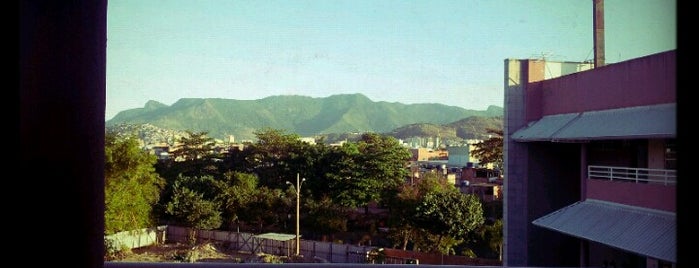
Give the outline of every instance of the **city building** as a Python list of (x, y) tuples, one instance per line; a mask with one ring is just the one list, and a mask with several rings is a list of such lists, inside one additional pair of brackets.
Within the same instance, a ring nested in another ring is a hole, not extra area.
[(504, 266), (650, 267), (676, 267), (676, 161), (677, 138), (676, 121), (676, 50), (671, 50), (626, 61), (605, 65), (601, 62), (590, 63), (552, 62), (536, 59), (521, 60), (505, 59), (504, 178)]
[(448, 160), (449, 155), (447, 150), (438, 150), (427, 148), (420, 147), (422, 148), (410, 148), (411, 156), (411, 161), (420, 161), (441, 160)]

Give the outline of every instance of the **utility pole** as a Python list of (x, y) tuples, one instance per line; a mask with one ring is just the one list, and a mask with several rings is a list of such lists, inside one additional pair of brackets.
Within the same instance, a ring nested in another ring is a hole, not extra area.
[[(296, 236), (295, 234), (296, 244), (295, 253), (297, 256), (300, 255), (300, 198), (301, 184), (306, 180), (305, 178), (301, 179), (299, 173), (297, 173), (295, 191), (296, 189)], [(291, 185), (291, 182), (287, 181), (285, 183)]]

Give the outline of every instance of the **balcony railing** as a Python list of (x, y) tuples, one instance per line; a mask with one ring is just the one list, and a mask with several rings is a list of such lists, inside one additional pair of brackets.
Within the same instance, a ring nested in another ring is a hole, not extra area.
[(599, 179), (617, 181), (626, 181), (640, 183), (653, 183), (667, 185), (676, 185), (676, 170), (662, 169), (636, 168), (609, 166), (602, 166), (590, 165), (588, 168), (588, 179)]

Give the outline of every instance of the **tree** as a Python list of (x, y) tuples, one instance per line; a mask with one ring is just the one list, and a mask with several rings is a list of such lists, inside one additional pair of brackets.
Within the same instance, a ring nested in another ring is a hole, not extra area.
[(334, 204), (352, 209), (362, 206), (362, 201), (367, 193), (362, 185), (362, 177), (359, 171), (360, 166), (357, 160), (360, 154), (359, 150), (356, 143), (346, 143), (341, 146), (329, 148), (320, 157), (320, 163), (317, 167), (318, 179), (307, 181), (307, 188), (312, 191), (314, 199), (319, 201), (326, 197), (330, 198)]
[(232, 171), (224, 173), (225, 181), (227, 186), (220, 197), (222, 203), (224, 224), (225, 222), (230, 229), (234, 224), (239, 224), (241, 220), (243, 220), (246, 208), (253, 202), (257, 192), (258, 181), (257, 177), (253, 174), (238, 172), (233, 172)]
[(220, 227), (222, 223), (221, 213), (219, 209), (219, 204), (215, 201), (205, 198), (205, 193), (191, 189), (188, 183), (192, 184), (195, 180), (204, 181), (208, 179), (202, 179), (187, 177), (182, 177), (173, 184), (173, 194), (171, 199), (166, 206), (166, 213), (171, 216), (177, 223), (190, 228), (189, 237), (189, 241), (192, 243), (196, 242), (196, 231), (199, 229), (214, 229)]
[(304, 222), (303, 226), (317, 233), (320, 233), (324, 238), (328, 235), (347, 231), (347, 226), (348, 214), (345, 208), (336, 204), (328, 197), (324, 197), (319, 201), (314, 201), (310, 200), (307, 202), (308, 206), (308, 216)]
[(431, 243), (427, 240), (423, 241), (427, 233), (418, 227), (419, 224), (414, 217), (417, 213), (416, 209), (428, 193), (454, 192), (458, 192), (457, 188), (452, 184), (448, 183), (446, 179), (442, 178), (435, 173), (426, 173), (418, 180), (415, 185), (403, 184), (395, 197), (390, 204), (391, 212), (389, 216), (390, 236), (395, 245), (399, 245), (404, 250), (406, 250), (409, 242), (413, 242), (414, 245), (426, 245)]
[(214, 151), (214, 142), (213, 138), (207, 136), (208, 132), (204, 131), (200, 132), (186, 131), (188, 135), (181, 137), (179, 141), (181, 145), (174, 151), (173, 155), (175, 160), (171, 171), (176, 177), (180, 174), (197, 177), (207, 175), (217, 175), (218, 169), (213, 160), (218, 156)]
[(359, 181), (353, 183), (358, 187), (354, 190), (363, 192), (356, 196), (358, 205), (366, 207), (370, 202), (376, 202), (381, 203), (396, 195), (400, 186), (408, 175), (408, 171), (406, 165), (412, 155), (409, 150), (398, 143), (394, 137), (372, 133), (365, 133), (362, 137), (357, 146), (359, 151), (357, 158), (358, 173), (358, 178), (351, 178)]
[(190, 161), (202, 159), (207, 159), (212, 156), (213, 146), (213, 138), (207, 136), (208, 132), (205, 131), (199, 132), (188, 131), (186, 131), (188, 135), (180, 138), (180, 146), (174, 153), (175, 158), (180, 158), (185, 161)]
[(502, 262), (502, 250), (504, 238), (503, 237), (503, 219), (498, 219), (491, 225), (485, 225), (485, 232), (486, 240), (489, 241), (489, 245), (491, 249), (498, 253), (498, 259)]
[(444, 192), (435, 192), (427, 193), (415, 209), (416, 213), (415, 218), (417, 226), (424, 229), (433, 234), (438, 236), (436, 243), (443, 254), (449, 253), (452, 247), (459, 243), (452, 243), (447, 247), (441, 244), (444, 237), (447, 236), (454, 239), (447, 239), (447, 241), (458, 240), (484, 223), (483, 211), (481, 203), (477, 196), (472, 194), (463, 194), (457, 191), (446, 191)]
[(281, 189), (273, 189), (263, 186), (256, 189), (250, 199), (246, 206), (239, 210), (238, 214), (243, 221), (256, 224), (258, 228), (257, 232), (262, 232), (267, 225), (276, 224), (285, 221), (289, 206), (286, 206), (283, 199), (284, 194)]
[(161, 192), (165, 182), (155, 171), (154, 165), (157, 160), (155, 156), (143, 150), (139, 146), (138, 140), (134, 137), (118, 138), (116, 133), (108, 131), (105, 136), (105, 209), (104, 213), (105, 221), (105, 234), (110, 234), (122, 231), (133, 230), (150, 227), (157, 221), (153, 209), (159, 200)]
[(265, 128), (254, 133), (257, 138), (257, 142), (244, 149), (250, 152), (246, 154), (246, 159), (247, 165), (259, 176), (261, 185), (273, 188), (280, 188), (284, 186), (286, 181), (290, 179), (290, 174), (294, 174), (307, 169), (300, 163), (314, 162), (298, 159), (306, 155), (304, 151), (309, 150), (309, 145), (301, 140), (297, 134), (287, 134), (284, 130)]
[(476, 148), (472, 152), (474, 156), (480, 160), (480, 164), (485, 165), (491, 163), (493, 163), (495, 167), (501, 169), (503, 165), (503, 130), (499, 129), (492, 129), (490, 128), (486, 131), (494, 136), (488, 139), (474, 145)]

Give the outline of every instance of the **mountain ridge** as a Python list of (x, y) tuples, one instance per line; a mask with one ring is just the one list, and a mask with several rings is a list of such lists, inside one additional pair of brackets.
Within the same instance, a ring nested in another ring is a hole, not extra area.
[(138, 108), (122, 111), (106, 122), (107, 127), (119, 124), (150, 124), (167, 129), (201, 131), (207, 131), (211, 137), (220, 138), (232, 135), (237, 139), (253, 139), (255, 131), (264, 128), (281, 129), (304, 136), (311, 136), (332, 133), (363, 132), (389, 132), (399, 127), (416, 123), (447, 124), (473, 116), (486, 117), (503, 116), (503, 108), (492, 105), (485, 110), (473, 110), (436, 103), (405, 104), (397, 102), (373, 101), (361, 93), (333, 95), (326, 97), (313, 97), (297, 95), (277, 95), (255, 100), (242, 100), (218, 98), (182, 98), (169, 106), (153, 100), (147, 101), (143, 108)]

